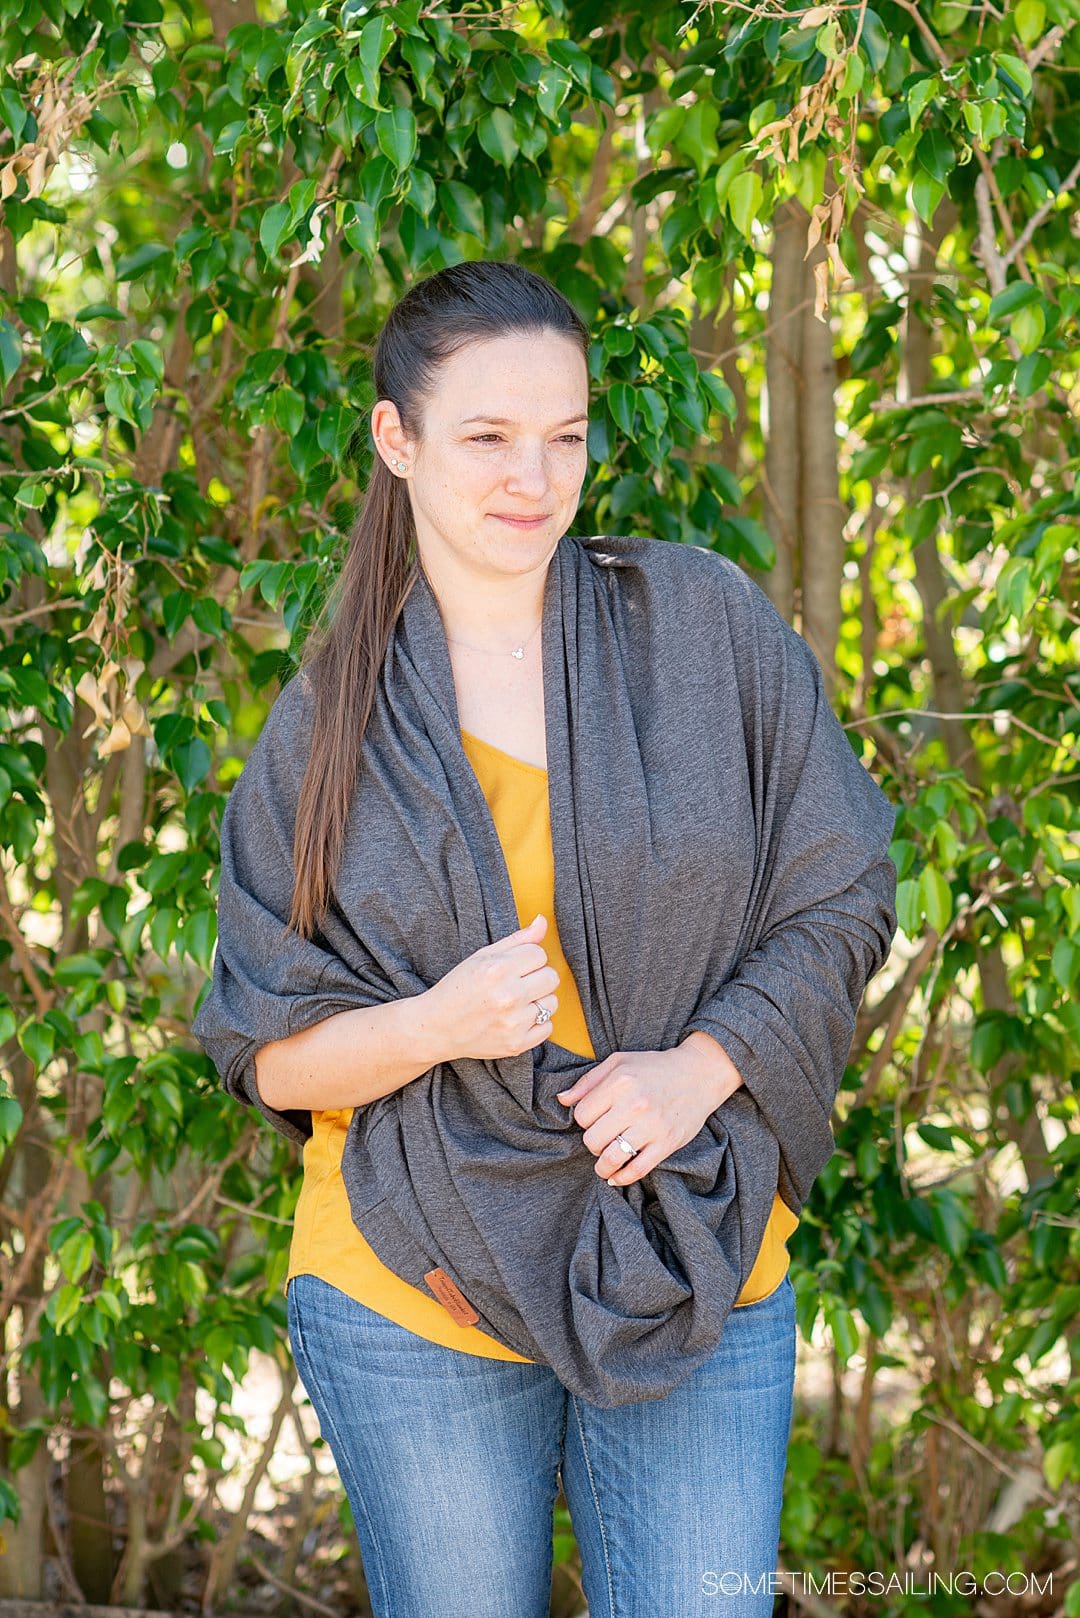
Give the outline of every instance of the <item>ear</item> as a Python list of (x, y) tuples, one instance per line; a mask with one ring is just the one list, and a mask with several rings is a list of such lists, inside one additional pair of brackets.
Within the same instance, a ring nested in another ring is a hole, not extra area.
[(414, 443), (404, 432), (397, 407), (391, 400), (381, 399), (373, 407), (371, 417), (371, 429), (376, 451), (389, 465), (402, 459), (411, 467), (414, 457)]

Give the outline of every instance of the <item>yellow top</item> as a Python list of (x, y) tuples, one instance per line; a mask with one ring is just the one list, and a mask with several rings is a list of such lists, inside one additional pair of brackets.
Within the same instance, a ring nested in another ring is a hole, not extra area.
[[(477, 1327), (457, 1325), (438, 1299), (404, 1281), (379, 1260), (353, 1221), (340, 1165), (352, 1108), (313, 1112), (313, 1133), (303, 1150), (303, 1182), (296, 1210), (286, 1286), (294, 1275), (310, 1272), (389, 1319), (431, 1341), (480, 1356), (531, 1363)], [(558, 1009), (552, 1014), (550, 1037), (566, 1049), (584, 1056), (594, 1056), (574, 978), (561, 948), (554, 917), (554, 860), (551, 839), (547, 772), (463, 731), (463, 746), (487, 800), (504, 852), (521, 926), (541, 911), (549, 918), (544, 944), (549, 963), (559, 972)], [(758, 1256), (735, 1307), (758, 1302), (779, 1287), (790, 1264), (786, 1244), (799, 1222), (777, 1193)]]

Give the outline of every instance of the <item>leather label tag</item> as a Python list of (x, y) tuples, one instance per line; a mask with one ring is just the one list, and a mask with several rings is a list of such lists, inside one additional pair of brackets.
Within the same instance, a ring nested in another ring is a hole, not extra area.
[(424, 1279), (433, 1293), (441, 1301), (457, 1324), (467, 1326), (476, 1324), (480, 1317), (457, 1286), (442, 1268), (434, 1268), (424, 1273)]

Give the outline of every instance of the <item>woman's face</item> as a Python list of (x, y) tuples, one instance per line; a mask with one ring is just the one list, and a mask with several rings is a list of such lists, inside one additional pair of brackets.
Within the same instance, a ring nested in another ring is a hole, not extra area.
[(383, 399), (374, 407), (371, 429), (387, 461), (404, 460), (410, 493), (421, 557), (450, 552), (470, 568), (499, 573), (526, 572), (547, 561), (576, 514), (587, 465), (588, 368), (579, 344), (561, 333), (548, 330), (473, 342), (444, 362), (423, 412), (421, 440), (405, 437), (395, 405)]

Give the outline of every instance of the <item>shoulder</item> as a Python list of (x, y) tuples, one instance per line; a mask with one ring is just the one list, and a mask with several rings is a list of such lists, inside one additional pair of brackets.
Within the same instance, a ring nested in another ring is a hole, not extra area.
[(309, 673), (301, 667), (289, 676), (273, 701), (230, 794), (229, 802), (241, 805), (253, 795), (263, 794), (279, 801), (294, 802), (299, 796), (314, 727), (315, 685)]
[(707, 547), (648, 537), (603, 535), (576, 539), (581, 553), (597, 572), (604, 568), (623, 599), (635, 599), (645, 607), (649, 621), (659, 633), (698, 640), (729, 660), (740, 678), (778, 678), (784, 669), (809, 686), (820, 679), (820, 665), (810, 645), (778, 609), (761, 585), (732, 559)]
[(634, 575), (657, 591), (665, 592), (687, 612), (703, 611), (712, 617), (719, 609), (735, 619), (758, 617), (772, 627), (775, 619), (787, 624), (759, 584), (731, 559), (707, 547), (644, 536), (599, 536), (575, 537), (574, 542), (595, 570), (608, 569), (614, 581), (626, 583)]
[(760, 588), (731, 559), (704, 546), (644, 536), (601, 535), (597, 536), (567, 536), (582, 552), (594, 567), (614, 569), (638, 568), (660, 581), (712, 583), (718, 588), (745, 592)]

